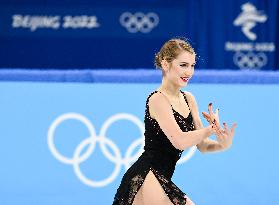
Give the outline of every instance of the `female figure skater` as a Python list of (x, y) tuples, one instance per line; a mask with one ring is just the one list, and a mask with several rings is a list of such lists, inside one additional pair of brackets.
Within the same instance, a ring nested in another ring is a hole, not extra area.
[[(190, 92), (184, 92), (179, 90), (186, 85), (193, 74), (196, 57), (195, 51), (187, 41), (183, 39), (171, 39), (164, 44), (155, 58), (155, 66), (162, 69), (163, 77), (161, 86), (147, 97), (145, 115), (144, 121), (145, 125), (145, 142), (144, 151), (137, 161), (130, 167), (124, 175), (120, 185), (114, 198), (113, 205), (190, 205), (194, 204), (186, 194), (181, 191), (171, 180), (176, 164), (184, 150), (196, 145), (199, 151), (204, 152), (220, 151), (227, 149), (231, 146), (234, 134), (235, 124), (229, 129), (225, 123), (223, 129), (219, 123), (218, 109), (214, 114), (211, 102), (208, 107), (209, 113), (202, 113), (210, 125), (203, 127), (202, 122), (199, 116), (198, 107), (194, 97)], [(212, 140), (207, 137), (216, 134), (216, 140)]]

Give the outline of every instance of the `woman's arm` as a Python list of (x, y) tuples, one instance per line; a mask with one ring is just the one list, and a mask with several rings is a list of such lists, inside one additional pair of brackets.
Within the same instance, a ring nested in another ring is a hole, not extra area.
[[(203, 153), (210, 152), (215, 152), (222, 151), (228, 148), (229, 147), (222, 146), (218, 141), (207, 138), (204, 139), (196, 145), (199, 151)], [(203, 125), (199, 115), (198, 106), (196, 102), (195, 97), (189, 92), (183, 92), (186, 94), (189, 104), (190, 108), (193, 118), (194, 123), (196, 130), (198, 130), (203, 129)]]
[(149, 107), (150, 109), (151, 107), (154, 112), (155, 118), (157, 121), (160, 127), (165, 134), (168, 138), (175, 148), (182, 150), (186, 149), (192, 146), (196, 145), (213, 134), (215, 134), (215, 130), (214, 130), (212, 125), (202, 128), (193, 131), (183, 132), (178, 125), (174, 117), (172, 109), (167, 97), (160, 93), (154, 93), (149, 99)]

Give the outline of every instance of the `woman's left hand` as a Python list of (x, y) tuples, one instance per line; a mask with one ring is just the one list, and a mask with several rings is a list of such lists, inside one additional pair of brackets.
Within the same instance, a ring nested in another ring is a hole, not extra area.
[(203, 116), (209, 123), (213, 125), (216, 131), (216, 136), (217, 142), (221, 145), (223, 149), (225, 149), (229, 148), (232, 144), (234, 133), (235, 128), (237, 125), (235, 122), (230, 129), (225, 122), (223, 123), (224, 127), (224, 128), (221, 127), (219, 123), (219, 109), (216, 109), (216, 113), (213, 113), (212, 108), (212, 103), (210, 103), (208, 107), (209, 114), (205, 112), (202, 112)]
[(217, 140), (219, 143), (223, 148), (224, 149), (228, 149), (232, 144), (233, 139), (234, 135), (235, 126), (236, 128), (237, 124), (235, 123), (234, 122), (231, 128), (228, 128), (227, 124), (224, 121), (223, 126), (224, 124), (224, 128), (225, 129), (221, 130), (221, 132), (216, 135)]

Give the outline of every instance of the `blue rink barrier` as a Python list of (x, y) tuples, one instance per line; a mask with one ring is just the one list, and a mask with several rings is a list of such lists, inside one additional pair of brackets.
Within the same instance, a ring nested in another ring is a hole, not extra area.
[[(1, 75), (0, 90), (0, 205), (110, 205), (117, 188), (124, 173), (140, 153), (140, 148), (143, 144), (145, 103), (148, 95), (160, 86), (160, 74), (156, 71), (140, 71), (112, 72), (78, 71), (61, 72), (53, 71), (35, 71), (29, 72), (18, 70), (9, 72), (10, 75), (4, 75), (5, 70), (0, 70)], [(220, 120), (226, 122), (230, 125), (234, 122), (238, 122), (232, 147), (228, 151), (211, 154), (203, 154), (193, 148), (185, 150), (182, 155), (182, 159), (177, 165), (172, 180), (198, 205), (258, 205), (279, 204), (279, 178), (278, 147), (279, 141), (277, 128), (278, 124), (279, 86), (277, 72), (263, 72), (263, 77), (257, 72), (235, 72), (225, 71), (218, 74), (205, 71), (196, 71), (196, 75), (184, 90), (192, 93), (197, 101), (200, 113), (207, 110), (208, 103), (212, 101), (214, 108), (220, 108)], [(201, 117), (203, 124), (207, 125), (206, 121)], [(236, 81), (236, 76), (243, 80)], [(233, 83), (219, 80), (226, 79)], [(231, 72), (232, 78), (226, 74)], [(86, 73), (87, 78), (82, 77)]]
[[(16, 69), (0, 69), (0, 81), (22, 81), (45, 82), (69, 82), (92, 83), (156, 83), (161, 82), (161, 70), (141, 69), (100, 69), (95, 70), (91, 69), (78, 70), (38, 70)], [(196, 70), (191, 82), (192, 83), (216, 83), (229, 84), (233, 83), (264, 84), (279, 84), (279, 71), (246, 71), (238, 70), (240, 71), (228, 70)]]

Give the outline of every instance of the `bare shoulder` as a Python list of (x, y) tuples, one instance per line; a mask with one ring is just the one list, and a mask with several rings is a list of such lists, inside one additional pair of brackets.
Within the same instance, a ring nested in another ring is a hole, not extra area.
[(187, 91), (181, 91), (188, 97), (194, 98), (194, 96), (191, 92)]
[(167, 112), (167, 113), (171, 113), (171, 105), (169, 101), (165, 95), (159, 92), (157, 92), (150, 96), (149, 101), (149, 112), (151, 117), (155, 119), (157, 119), (158, 113)]
[(185, 95), (187, 99), (190, 104), (195, 106), (196, 105), (196, 101), (195, 97), (191, 92), (187, 91), (182, 91)]
[(166, 107), (170, 106), (170, 104), (166, 96), (165, 96), (161, 93), (159, 92), (154, 93), (151, 97), (150, 95), (149, 102), (149, 107), (151, 107), (152, 109), (152, 107), (160, 105), (164, 107), (164, 106), (168, 106)]

